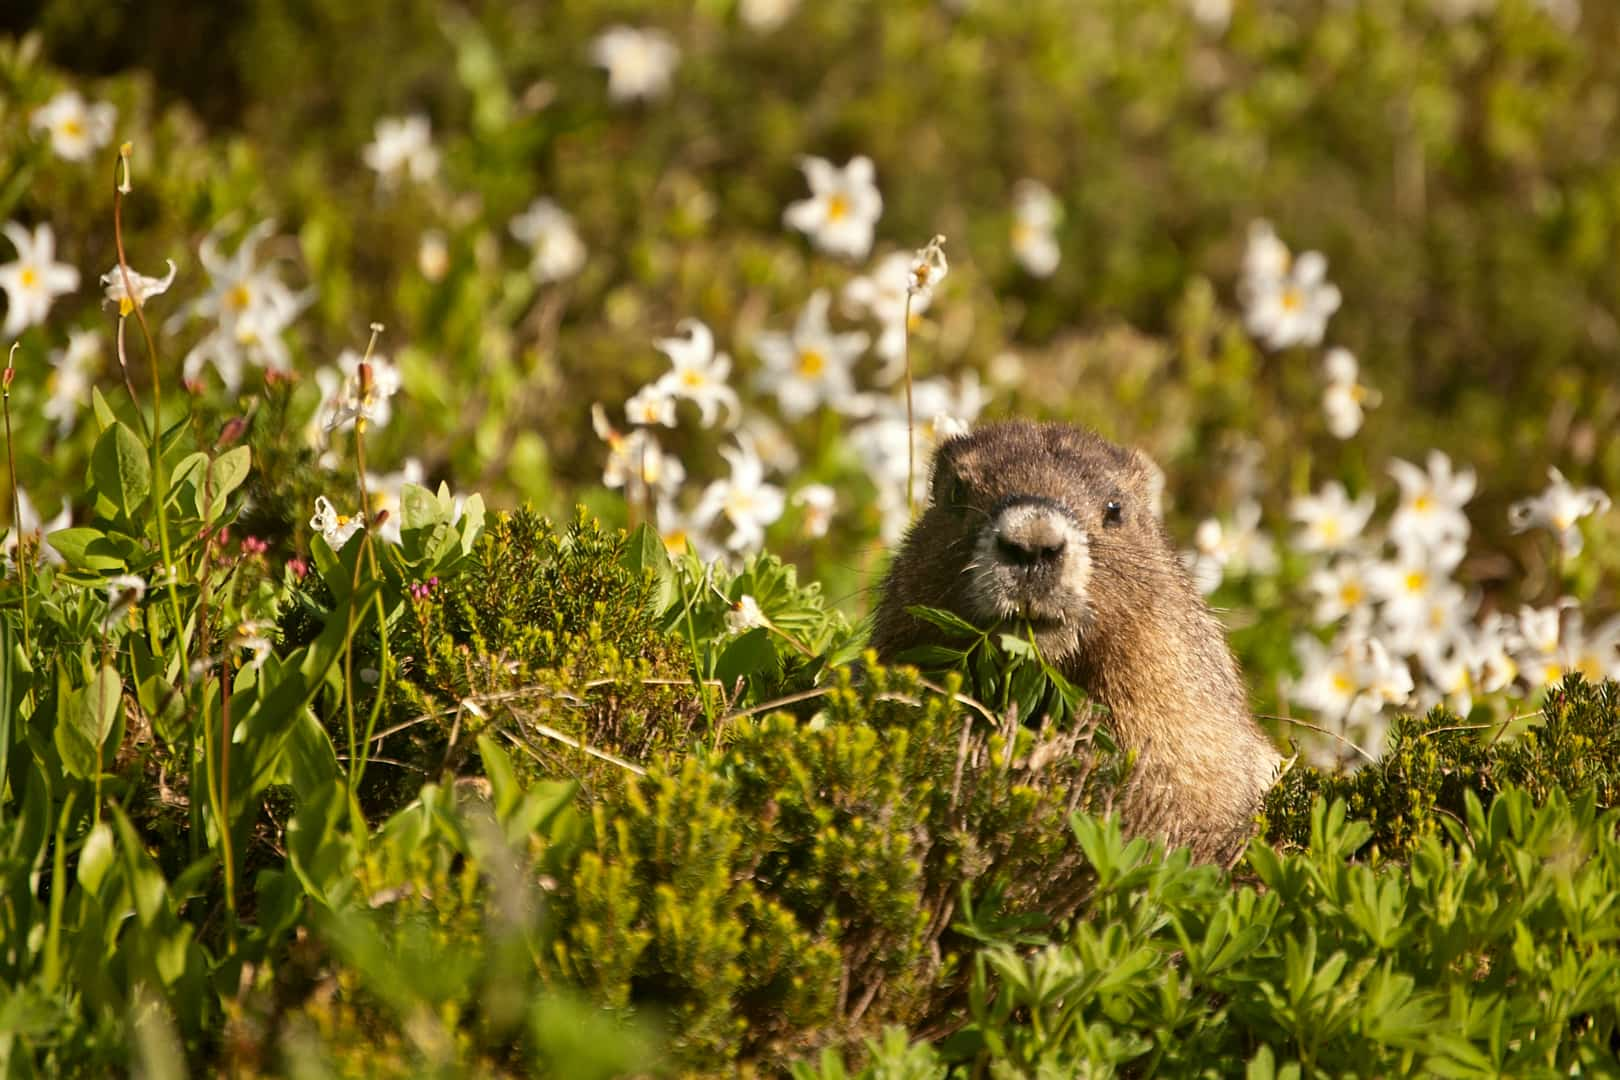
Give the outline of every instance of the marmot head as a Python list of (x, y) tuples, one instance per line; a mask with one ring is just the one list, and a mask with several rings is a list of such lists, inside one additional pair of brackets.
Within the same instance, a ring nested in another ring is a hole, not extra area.
[(988, 425), (942, 444), (934, 461), (929, 506), (908, 537), (906, 554), (935, 564), (932, 572), (956, 583), (942, 590), (958, 613), (976, 623), (1028, 622), (1044, 655), (1058, 663), (1076, 653), (1091, 627), (1113, 623), (1112, 616), (1136, 617), (1122, 608), (1152, 602), (1163, 572), (1176, 572), (1172, 549), (1159, 521), (1163, 474), (1145, 454), (1118, 446), (1088, 431), (1068, 425), (1011, 421)]

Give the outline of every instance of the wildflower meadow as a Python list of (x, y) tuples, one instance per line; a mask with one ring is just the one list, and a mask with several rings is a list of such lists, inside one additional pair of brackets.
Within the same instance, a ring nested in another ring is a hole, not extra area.
[[(688, 0), (253, 0), (237, 5), (29, 0), (0, 15), (0, 273), (6, 524), (0, 603), (0, 1071), (6, 1076), (792, 1076), (800, 1080), (1113, 1076), (1620, 1076), (1620, 64), (1620, 9), (1602, 0)], [(1219, 867), (1125, 830), (1111, 809), (1134, 767), (1098, 707), (1017, 629), (920, 609), (960, 644), (888, 666), (866, 647), (887, 560), (930, 500), (934, 450), (978, 424), (1012, 416), (1071, 422), (1146, 452), (1164, 473), (1163, 524), (1240, 660), (1253, 714), (1286, 760), (1239, 858)]]

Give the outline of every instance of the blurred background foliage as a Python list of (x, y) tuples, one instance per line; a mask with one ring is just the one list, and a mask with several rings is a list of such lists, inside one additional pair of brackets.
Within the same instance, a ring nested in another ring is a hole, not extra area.
[[(1154, 450), (1168, 469), (1181, 520), (1222, 509), (1232, 466), (1218, 449), (1236, 434), (1259, 439), (1275, 507), (1312, 472), (1367, 480), (1369, 464), (1439, 446), (1482, 471), (1483, 576), (1511, 590), (1539, 565), (1533, 545), (1504, 538), (1506, 502), (1539, 487), (1549, 462), (1579, 481), (1620, 488), (1620, 385), (1614, 378), (1620, 299), (1620, 71), (1620, 11), (1590, 4), (1572, 33), (1529, 0), (1505, 0), (1462, 20), (1428, 0), (1237, 4), (1224, 34), (1197, 23), (1178, 2), (804, 4), (769, 32), (742, 27), (731, 3), (290, 2), (112, 7), (67, 1), (8, 16), (38, 35), (8, 44), (1, 78), (15, 119), (71, 77), (121, 107), (120, 131), (142, 133), (129, 233), (136, 263), (176, 257), (181, 296), (201, 285), (190, 251), (220, 221), (277, 220), (298, 282), (319, 282), (318, 300), (291, 335), (301, 371), (328, 361), (380, 320), (406, 374), (401, 422), (379, 435), (378, 461), (418, 455), (429, 471), (505, 505), (526, 498), (560, 510), (597, 481), (603, 452), (587, 422), (590, 399), (615, 405), (664, 365), (648, 343), (688, 315), (705, 319), (749, 373), (753, 333), (786, 323), (814, 285), (840, 286), (849, 273), (781, 226), (781, 209), (803, 192), (798, 155), (872, 156), (886, 204), (877, 246), (911, 249), (936, 231), (948, 235), (954, 273), (918, 336), (923, 371), (983, 370), (998, 352), (1016, 350), (1026, 375), (989, 409), (1079, 419)], [(1260, 355), (1235, 331), (1233, 287), (1248, 222), (1269, 217), (1292, 246), (1323, 250), (1345, 299), (1329, 339), (1354, 349), (1384, 401), (1353, 444), (1327, 438), (1316, 416), (1314, 360)], [(7, 124), (5, 216), (54, 222), (70, 262), (107, 265), (108, 171), (60, 168), (13, 123)], [(668, 99), (613, 106), (586, 43), (610, 22), (663, 27), (683, 51)], [(542, 192), (572, 212), (590, 253), (584, 273), (559, 287), (534, 289), (505, 225)], [(385, 194), (358, 160), (379, 116), (425, 111), (446, 160), (440, 180)], [(1023, 176), (1043, 180), (1063, 204), (1062, 265), (1045, 281), (1021, 273), (1007, 245), (1013, 184)], [(811, 470), (858, 491), (860, 466), (823, 438)], [(451, 262), (441, 281), (424, 281), (416, 256), (427, 230), (445, 234)], [(695, 475), (713, 458), (704, 432), (680, 431), (674, 443)], [(859, 513), (842, 517), (840, 554), (873, 534)], [(38, 443), (36, 469), (84, 448)]]
[[(208, 327), (168, 317), (208, 287), (198, 247), (277, 223), (259, 253), (312, 302), (287, 333), (295, 377), (188, 387), (200, 446), (242, 415), (255, 464), (233, 527), (269, 542), (273, 563), (244, 558), (240, 610), (274, 622), (279, 652), (326, 661), (308, 680), (278, 659), (265, 669), (299, 691), (293, 752), (261, 748), (263, 783), (223, 811), (174, 795), (203, 791), (195, 748), (161, 730), (75, 780), (53, 759), (51, 709), (91, 699), (60, 670), (12, 761), (8, 884), (7, 1025), (39, 1063), (97, 1067), (184, 1049), (252, 1074), (312, 1061), (355, 1075), (648, 1070), (656, 1041), (682, 1069), (722, 1072), (830, 1048), (810, 1075), (844, 1076), (842, 1049), (889, 1075), (938, 1075), (949, 1061), (1072, 1075), (1084, 1062), (1271, 1072), (1273, 1045), (1348, 1072), (1604, 1066), (1615, 1035), (1613, 779), (1613, 689), (1574, 685), (1522, 745), (1439, 714), (1400, 725), (1383, 768), (1335, 780), (1301, 769), (1272, 797), (1269, 847), (1249, 862), (1264, 894), (1067, 814), (1099, 784), (1038, 767), (1030, 730), (989, 731), (900, 672), (839, 682), (884, 551), (870, 470), (831, 410), (783, 424), (801, 462), (773, 475), (833, 486), (840, 506), (824, 539), (791, 510), (737, 574), (667, 561), (651, 536), (604, 529), (633, 517), (604, 480), (591, 403), (612, 412), (668, 364), (651, 344), (695, 316), (731, 351), (747, 415), (775, 416), (752, 341), (868, 267), (823, 256), (781, 219), (805, 190), (800, 155), (872, 157), (885, 204), (873, 258), (945, 233), (953, 269), (911, 337), (921, 375), (977, 376), (991, 395), (985, 412), (1075, 419), (1151, 451), (1168, 473), (1174, 536), (1254, 495), (1280, 539), (1290, 500), (1334, 478), (1391, 503), (1386, 463), (1440, 448), (1482, 476), (1464, 578), (1495, 611), (1571, 595), (1593, 613), (1620, 607), (1614, 516), (1591, 521), (1582, 559), (1561, 561), (1545, 535), (1510, 535), (1507, 508), (1560, 467), (1574, 482), (1619, 490), (1620, 9), (1543, 0), (1237, 0), (1228, 22), (1200, 21), (1181, 0), (803, 2), (766, 30), (732, 3), (307, 0), (121, 5), (25, 0), (0, 12), (0, 220), (50, 224), (83, 286), (22, 335), (12, 396), (18, 477), (44, 515), (92, 512), (86, 469), (98, 425), (49, 419), (50, 356), (76, 328), (113, 329), (92, 279), (112, 264), (113, 146), (86, 164), (58, 159), (28, 120), (64, 88), (118, 107), (117, 137), (137, 143), (124, 236), (136, 269), (180, 268), (172, 292), (150, 301), (168, 373)], [(404, 381), (391, 421), (368, 436), (372, 471), (420, 460), (429, 483), (544, 513), (493, 519), (477, 551), (388, 557), (389, 636), (352, 623), (343, 643), (392, 676), (386, 696), (329, 675), (358, 568), (311, 537), (314, 498), (353, 490), (356, 462), (308, 437), (323, 395), (314, 378), (376, 323)], [(1322, 418), (1319, 349), (1262, 350), (1244, 329), (1237, 285), (1250, 223), (1264, 217), (1295, 250), (1321, 250), (1344, 300), (1324, 343), (1352, 348), (1381, 400), (1353, 440), (1334, 438)], [(1306, 560), (1286, 551), (1280, 573), (1225, 583), (1217, 593), (1262, 709), (1292, 665)], [(590, 43), (613, 23), (661, 28), (682, 52), (666, 98), (615, 104)], [(589, 257), (566, 282), (538, 284), (509, 223), (540, 195), (572, 213)], [(430, 181), (386, 187), (361, 159), (382, 117), (425, 114), (443, 165)], [(123, 612), (82, 569), (55, 579), (41, 647), (83, 650)], [(1062, 205), (1056, 273), (1032, 277), (1010, 245), (1017, 183), (1041, 180)], [(388, 723), (379, 745), (403, 771), (348, 788), (337, 717), (357, 697)], [(829, 696), (820, 723), (716, 716), (814, 683)], [(696, 484), (718, 475), (723, 433), (686, 423), (665, 434)], [(135, 1012), (149, 969), (159, 973), (179, 1035), (151, 1036)], [(1077, 843), (1098, 883), (1072, 926), (1038, 922), (1073, 894)], [(241, 924), (209, 860), (234, 848), (244, 855)], [(572, 751), (582, 740), (649, 764), (651, 777)], [(728, 621), (753, 596), (774, 623), (736, 635)], [(128, 410), (105, 339), (95, 384)], [(536, 694), (489, 723), (467, 700)], [(188, 688), (187, 722), (210, 721), (207, 682)], [(556, 721), (577, 743), (514, 737)], [(1537, 777), (1594, 789), (1572, 806)], [(840, 970), (866, 980), (863, 994), (829, 993)], [(116, 921), (141, 896), (139, 934)], [(1018, 860), (1048, 852), (1045, 881)], [(153, 642), (168, 616), (142, 607)]]

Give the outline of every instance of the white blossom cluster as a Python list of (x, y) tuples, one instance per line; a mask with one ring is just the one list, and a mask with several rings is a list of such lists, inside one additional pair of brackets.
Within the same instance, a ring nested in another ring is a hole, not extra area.
[[(1593, 679), (1620, 676), (1620, 616), (1588, 630), (1573, 598), (1563, 597), (1548, 607), (1524, 606), (1515, 612), (1482, 610), (1482, 596), (1458, 577), (1472, 529), (1465, 508), (1476, 494), (1477, 478), (1472, 468), (1456, 468), (1445, 452), (1431, 450), (1422, 466), (1396, 458), (1387, 466), (1399, 496), (1386, 521), (1376, 525), (1377, 495), (1367, 491), (1354, 498), (1337, 479), (1293, 500), (1289, 513), (1297, 527), (1291, 548), (1311, 561), (1304, 583), (1315, 632), (1298, 636), (1293, 649), (1302, 673), (1286, 687), (1290, 703), (1309, 710), (1345, 743), (1311, 745), (1325, 762), (1348, 760), (1347, 744), (1377, 755), (1391, 711), (1425, 709), (1440, 702), (1465, 715), (1483, 695), (1530, 696), (1573, 670)], [(1341, 298), (1325, 278), (1326, 260), (1314, 251), (1295, 258), (1263, 220), (1251, 226), (1240, 289), (1249, 331), (1271, 349), (1318, 345)], [(1250, 489), (1227, 520), (1210, 519), (1200, 524), (1185, 562), (1200, 591), (1212, 593), (1226, 578), (1276, 573), (1280, 565), (1275, 542), (1262, 528), (1260, 506)], [(1581, 520), (1610, 509), (1609, 496), (1595, 488), (1576, 488), (1554, 467), (1547, 490), (1510, 506), (1509, 523), (1515, 532), (1544, 527), (1556, 538), (1562, 559), (1582, 552)], [(1355, 435), (1378, 395), (1361, 384), (1355, 356), (1336, 346), (1323, 356), (1324, 409), (1330, 434), (1345, 440)]]

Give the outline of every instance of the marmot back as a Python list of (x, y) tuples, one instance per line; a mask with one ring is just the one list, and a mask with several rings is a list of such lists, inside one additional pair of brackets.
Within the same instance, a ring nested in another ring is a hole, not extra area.
[(1120, 808), (1128, 830), (1190, 845), (1200, 859), (1226, 861), (1246, 843), (1259, 802), (1275, 777), (1281, 758), (1249, 714), (1246, 692), (1219, 623), (1199, 597), (1159, 519), (1162, 474), (1149, 458), (1074, 426), (1008, 420), (944, 442), (935, 458), (929, 507), (910, 529), (885, 580), (871, 643), (881, 658), (893, 659), (916, 645), (940, 642), (937, 629), (905, 612), (914, 604), (946, 609), (980, 625), (1005, 619), (1029, 623), (1044, 654), (1110, 710), (1117, 739), (1138, 754), (1138, 764)]

